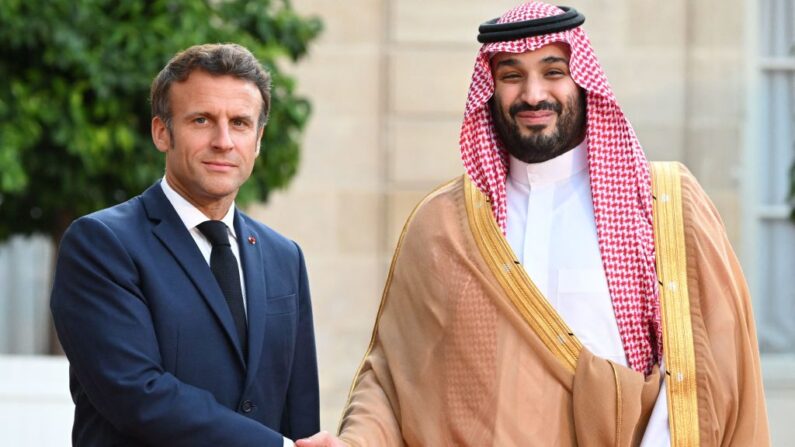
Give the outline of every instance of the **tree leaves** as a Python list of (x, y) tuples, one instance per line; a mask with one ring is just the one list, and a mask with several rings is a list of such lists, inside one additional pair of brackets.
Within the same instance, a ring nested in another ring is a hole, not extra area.
[(213, 42), (235, 42), (248, 47), (273, 74), (272, 115), (253, 174), (238, 196), (238, 204), (267, 199), (270, 191), (286, 186), (297, 170), (300, 150), (300, 136), (311, 112), (309, 101), (296, 95), (294, 79), (279, 70), (279, 61), (299, 61), (322, 28), (320, 19), (298, 16), (287, 0), (262, 0), (254, 2), (239, 0), (157, 0), (125, 2), (106, 0), (4, 0), (0, 7), (0, 123), (0, 241), (14, 233), (38, 232), (58, 236), (70, 219), (135, 196), (163, 175), (163, 157), (151, 144), (149, 92), (150, 81), (175, 53), (194, 44)]

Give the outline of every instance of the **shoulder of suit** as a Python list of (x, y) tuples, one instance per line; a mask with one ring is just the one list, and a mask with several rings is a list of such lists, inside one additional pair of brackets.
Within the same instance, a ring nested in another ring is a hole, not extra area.
[(258, 243), (263, 243), (271, 249), (280, 249), (285, 250), (291, 253), (297, 253), (298, 247), (297, 243), (263, 223), (252, 218), (238, 208), (239, 217), (244, 220), (249, 231), (257, 233), (253, 235), (240, 235), (240, 237), (247, 238), (254, 235)]
[(98, 210), (78, 218), (76, 221), (87, 219), (99, 221), (110, 227), (123, 226), (129, 226), (131, 222), (141, 219), (146, 219), (141, 200), (141, 196), (136, 196), (126, 201), (100, 210)]

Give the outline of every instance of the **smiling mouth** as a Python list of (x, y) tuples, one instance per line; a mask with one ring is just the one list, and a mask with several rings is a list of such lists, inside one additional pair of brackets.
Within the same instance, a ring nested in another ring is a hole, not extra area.
[(514, 118), (517, 122), (529, 127), (544, 126), (550, 124), (557, 115), (554, 111), (544, 110), (538, 111), (523, 111), (515, 114)]
[(206, 161), (202, 164), (212, 171), (227, 171), (232, 169), (236, 167), (236, 165), (226, 162)]

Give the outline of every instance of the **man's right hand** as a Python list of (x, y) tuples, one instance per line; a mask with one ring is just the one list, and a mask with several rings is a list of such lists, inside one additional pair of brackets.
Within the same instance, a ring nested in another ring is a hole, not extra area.
[(325, 431), (322, 431), (308, 438), (302, 439), (295, 442), (296, 447), (348, 447), (341, 440)]

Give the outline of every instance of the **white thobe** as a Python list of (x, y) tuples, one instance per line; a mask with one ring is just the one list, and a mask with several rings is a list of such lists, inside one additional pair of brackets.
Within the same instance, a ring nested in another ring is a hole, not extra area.
[[(506, 188), (507, 202), (507, 241), (534, 283), (587, 349), (596, 355), (624, 366), (628, 365), (616, 320), (598, 245), (587, 159), (587, 142), (547, 162), (527, 164), (511, 156)], [(666, 392), (664, 380), (641, 445), (645, 447), (670, 446)]]

